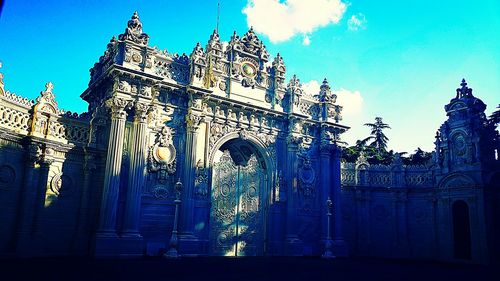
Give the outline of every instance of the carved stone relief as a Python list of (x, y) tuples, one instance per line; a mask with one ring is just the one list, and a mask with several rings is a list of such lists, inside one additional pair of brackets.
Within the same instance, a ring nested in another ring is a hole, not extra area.
[(166, 126), (158, 133), (156, 143), (149, 148), (148, 165), (148, 171), (151, 173), (157, 173), (158, 180), (162, 181), (166, 180), (168, 176), (174, 174), (176, 170), (176, 150), (173, 144), (172, 137), (172, 129)]

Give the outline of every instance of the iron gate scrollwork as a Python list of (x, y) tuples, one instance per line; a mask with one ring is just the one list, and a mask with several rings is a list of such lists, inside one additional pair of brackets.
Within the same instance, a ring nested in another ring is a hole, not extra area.
[(260, 165), (255, 155), (251, 156), (246, 165), (237, 165), (230, 156), (229, 151), (225, 151), (221, 157), (219, 162), (214, 165), (213, 169), (212, 192), (212, 205), (210, 217), (210, 244), (212, 255), (237, 256), (252, 256), (263, 255), (264, 247), (264, 223), (262, 193), (264, 189), (265, 177), (265, 171)]

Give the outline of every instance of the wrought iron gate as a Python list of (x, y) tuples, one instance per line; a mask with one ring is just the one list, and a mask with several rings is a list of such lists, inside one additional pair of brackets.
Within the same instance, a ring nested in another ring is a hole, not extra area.
[(215, 164), (213, 168), (212, 189), (212, 202), (210, 218), (210, 247), (213, 255), (234, 256), (252, 256), (263, 255), (264, 249), (264, 223), (262, 193), (264, 189), (265, 179), (265, 174), (264, 170), (260, 165), (255, 155), (252, 155), (248, 162), (245, 166), (235, 164), (228, 151), (225, 151), (222, 156), (219, 162)]

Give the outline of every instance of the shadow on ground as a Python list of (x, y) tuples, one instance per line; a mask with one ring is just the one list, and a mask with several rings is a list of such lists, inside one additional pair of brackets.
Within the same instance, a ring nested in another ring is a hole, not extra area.
[(462, 280), (474, 281), (485, 280), (500, 280), (500, 268), (493, 266), (487, 266), (468, 264), (457, 264), (402, 260), (366, 259), (338, 259), (326, 260), (318, 258), (291, 257), (233, 258), (211, 258), (207, 257), (193, 258), (180, 258), (175, 260), (155, 258), (129, 259), (106, 259), (76, 258), (65, 258), (7, 259), (0, 260), (0, 280), (6, 281), (15, 280), (28, 280), (32, 281), (45, 280), (103, 280), (107, 281), (120, 280), (135, 280), (139, 281), (160, 280), (235, 280), (239, 281), (252, 280), (264, 281), (289, 280), (381, 280), (385, 281), (394, 280), (402, 281), (411, 280), (429, 281)]

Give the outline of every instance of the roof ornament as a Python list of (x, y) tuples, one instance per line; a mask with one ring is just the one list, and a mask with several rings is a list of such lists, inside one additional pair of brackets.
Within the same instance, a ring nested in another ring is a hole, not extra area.
[(223, 48), (222, 44), (220, 41), (220, 37), (218, 33), (217, 29), (215, 29), (210, 37), (210, 38), (206, 46), (206, 49), (207, 53), (211, 53), (214, 57), (219, 58), (221, 58), (223, 54), (222, 55)]
[(325, 77), (320, 88), (319, 98), (320, 102), (330, 102), (335, 103), (336, 101), (337, 96), (333, 93), (332, 94), (331, 88), (326, 78)]
[(456, 93), (456, 99), (467, 97), (472, 97), (472, 89), (467, 87), (467, 83), (465, 79), (462, 79), (461, 84), (460, 83), (461, 88), (457, 88)]
[(128, 22), (127, 27), (124, 34), (119, 35), (119, 40), (129, 40), (138, 44), (145, 45), (147, 45), (149, 40), (149, 35), (146, 34), (142, 32), (142, 24), (139, 18), (138, 12), (136, 11)]
[(36, 98), (36, 103), (33, 111), (36, 113), (36, 112), (41, 111), (50, 113), (54, 114), (58, 114), (59, 112), (58, 104), (55, 100), (55, 96), (53, 92), (54, 84), (51, 82), (47, 82), (45, 85), (45, 90), (40, 92), (40, 96)]
[(300, 78), (299, 80), (298, 77), (294, 74), (292, 78), (290, 80), (288, 84), (288, 88), (292, 88), (293, 87), (297, 88), (301, 88), (302, 86), (300, 82)]
[[(244, 34), (240, 41), (243, 51), (247, 53), (258, 57), (262, 59), (263, 60), (268, 61), (269, 59), (269, 55), (264, 45), (260, 39), (257, 36), (254, 31), (253, 27), (251, 27), (248, 32)], [(237, 38), (237, 37), (235, 33), (231, 39), (231, 42), (232, 40)]]
[(52, 91), (54, 87), (53, 83), (49, 81), (49, 83), (48, 81), (45, 85), (46, 90), (45, 88), (45, 93), (52, 93)]
[(191, 57), (196, 56), (200, 57), (204, 56), (204, 52), (203, 48), (202, 48), (200, 43), (198, 42), (194, 48), (190, 56)]
[(267, 70), (271, 72), (276, 76), (282, 78), (284, 78), (285, 73), (286, 69), (282, 56), (278, 53), (272, 63), (272, 66), (270, 70)]

